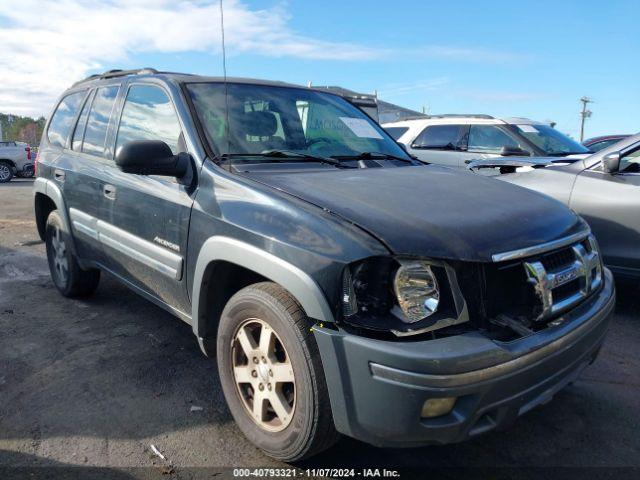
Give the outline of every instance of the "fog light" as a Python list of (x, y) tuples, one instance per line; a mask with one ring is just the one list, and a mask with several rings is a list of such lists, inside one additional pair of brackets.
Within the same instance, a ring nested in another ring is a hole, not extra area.
[(421, 418), (431, 418), (436, 417), (447, 414), (452, 410), (457, 398), (455, 397), (447, 397), (443, 398), (432, 398), (427, 400), (423, 405), (421, 414)]

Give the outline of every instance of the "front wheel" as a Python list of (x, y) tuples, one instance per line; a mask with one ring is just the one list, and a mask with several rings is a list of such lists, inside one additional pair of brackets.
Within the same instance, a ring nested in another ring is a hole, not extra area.
[(233, 417), (244, 435), (270, 456), (287, 461), (294, 461), (309, 457), (331, 446), (338, 438), (333, 422), (326, 384), (317, 346), (309, 327), (309, 322), (301, 307), (286, 290), (274, 283), (264, 282), (244, 288), (230, 299), (221, 316), (217, 340), (217, 355), (220, 378), (224, 394)]
[(75, 256), (69, 248), (70, 238), (64, 230), (62, 221), (57, 211), (53, 210), (49, 215), (46, 223), (45, 238), (47, 257), (52, 279), (56, 287), (62, 295), (67, 297), (86, 296), (92, 294), (97, 288), (100, 277), (100, 271), (96, 269), (82, 269), (79, 265)]

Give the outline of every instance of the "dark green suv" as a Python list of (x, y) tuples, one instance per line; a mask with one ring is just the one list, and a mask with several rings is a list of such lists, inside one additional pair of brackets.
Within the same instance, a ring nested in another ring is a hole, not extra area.
[(328, 92), (274, 82), (203, 77), (146, 70), (113, 71), (81, 81), (65, 92), (52, 114), (42, 140), (35, 184), (35, 209), (38, 231), (45, 242), (53, 281), (64, 296), (88, 295), (97, 288), (101, 272), (109, 272), (135, 291), (191, 325), (203, 353), (217, 358), (220, 379), (231, 413), (246, 436), (271, 456), (290, 461), (307, 457), (331, 445), (341, 433), (378, 445), (401, 446), (456, 442), (503, 425), (550, 398), (595, 359), (606, 332), (615, 297), (611, 274), (602, 267), (596, 242), (585, 222), (557, 201), (514, 185), (416, 162), (368, 116), (341, 97)]

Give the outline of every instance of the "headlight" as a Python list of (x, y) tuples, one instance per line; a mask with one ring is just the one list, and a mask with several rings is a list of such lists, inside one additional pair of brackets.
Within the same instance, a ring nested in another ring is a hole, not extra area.
[(438, 284), (429, 264), (423, 261), (415, 260), (400, 260), (401, 265), (396, 272), (394, 280), (394, 290), (397, 297), (398, 305), (406, 317), (402, 320), (408, 323), (413, 323), (421, 320), (431, 315), (436, 312), (440, 301), (440, 294)]

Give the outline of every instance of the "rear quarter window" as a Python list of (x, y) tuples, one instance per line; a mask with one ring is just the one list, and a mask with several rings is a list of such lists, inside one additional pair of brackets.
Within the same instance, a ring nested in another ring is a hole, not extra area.
[(86, 91), (75, 92), (64, 97), (56, 109), (49, 124), (47, 135), (49, 142), (53, 145), (61, 147), (65, 147), (79, 108), (86, 94)]
[(408, 127), (387, 127), (389, 128), (385, 128), (386, 132), (395, 140), (397, 140), (408, 131)]

